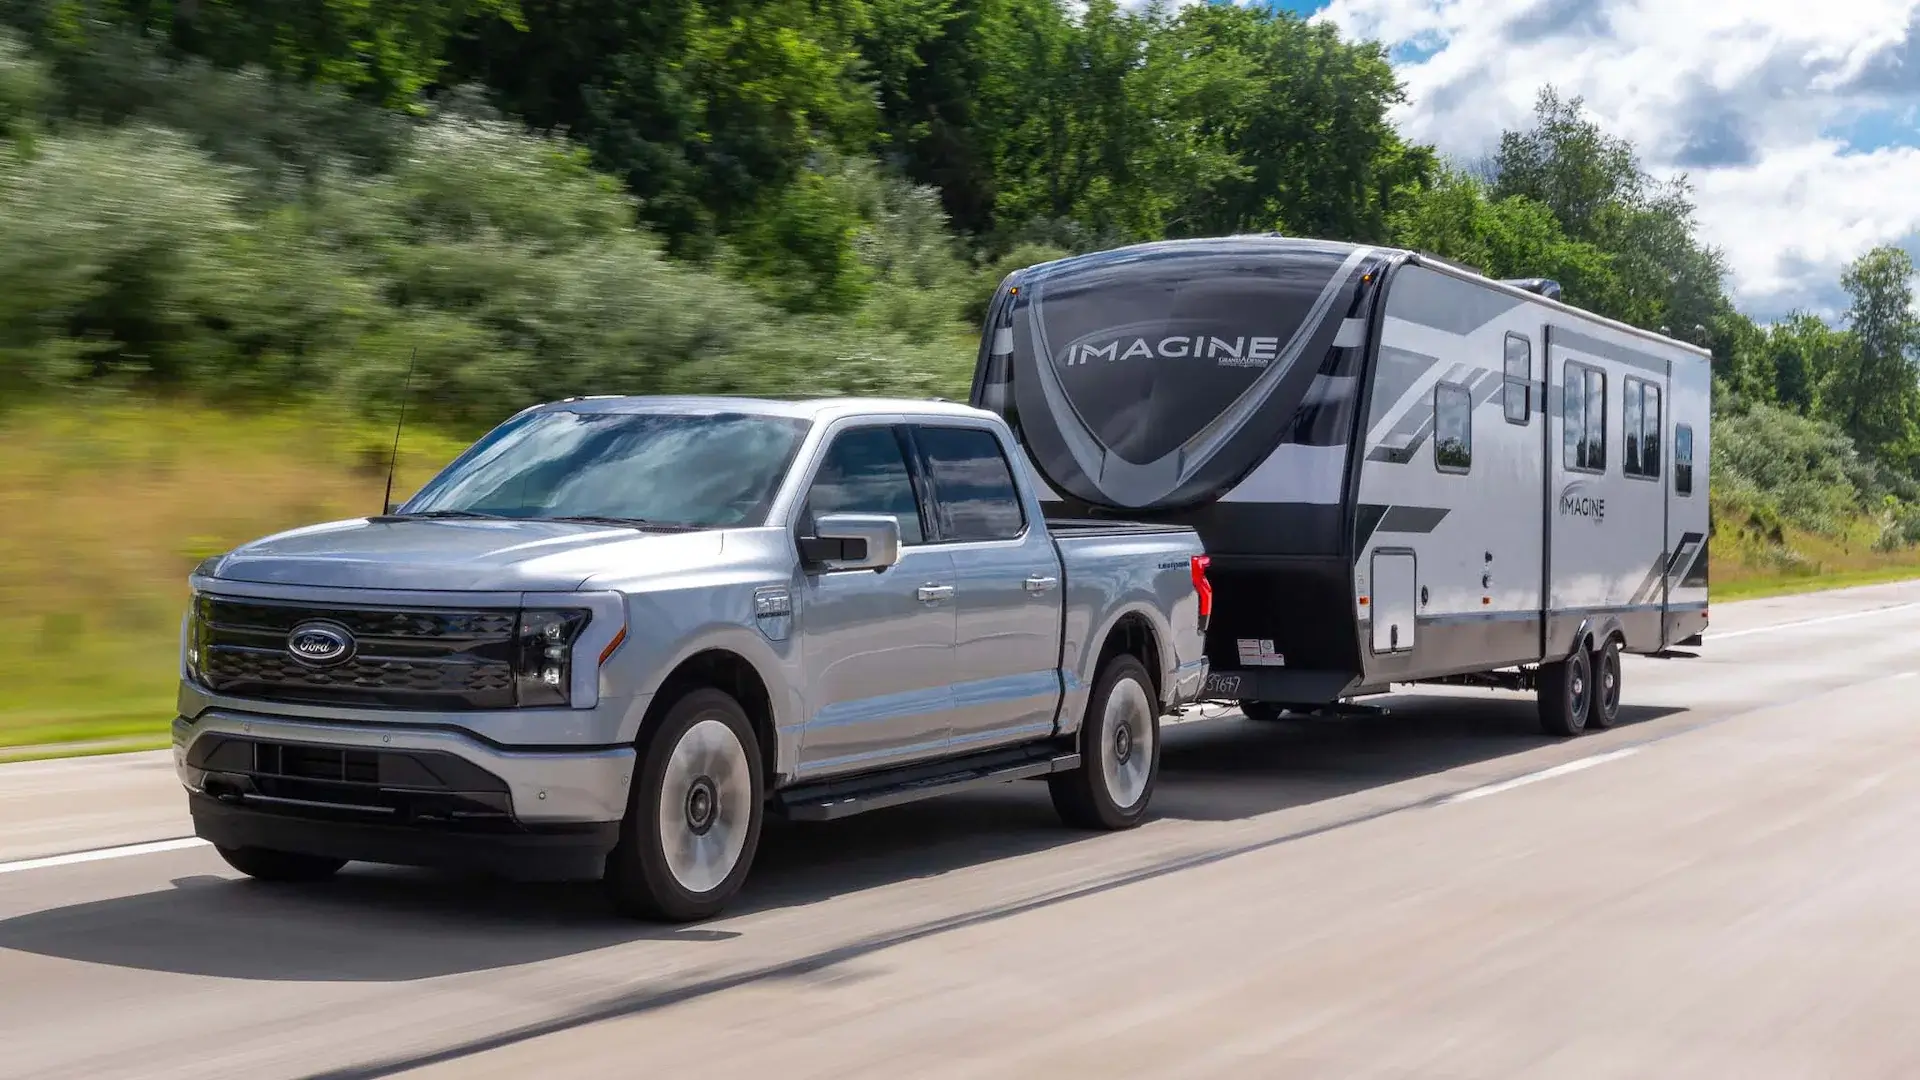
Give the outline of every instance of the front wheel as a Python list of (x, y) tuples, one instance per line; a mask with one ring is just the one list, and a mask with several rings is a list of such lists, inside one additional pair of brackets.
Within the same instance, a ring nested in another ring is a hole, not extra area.
[(628, 915), (679, 922), (708, 918), (720, 912), (744, 883), (756, 851), (764, 814), (764, 798), (758, 742), (746, 712), (730, 694), (705, 687), (681, 696), (642, 740), (640, 758), (619, 840), (608, 857), (605, 883), (616, 907)]
[(1137, 658), (1123, 654), (1108, 659), (1097, 678), (1079, 731), (1080, 767), (1047, 777), (1053, 805), (1065, 823), (1076, 828), (1107, 830), (1131, 829), (1143, 820), (1156, 781), (1160, 754), (1160, 714), (1148, 672)]

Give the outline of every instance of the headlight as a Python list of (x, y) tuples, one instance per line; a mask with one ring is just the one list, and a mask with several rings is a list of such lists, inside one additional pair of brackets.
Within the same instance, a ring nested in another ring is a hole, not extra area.
[(190, 595), (183, 633), (183, 657), (187, 673), (195, 682), (204, 682), (204, 651), (206, 644), (208, 624), (205, 613), (205, 598), (196, 592)]
[(554, 609), (550, 610), (526, 609), (520, 613), (514, 653), (514, 668), (517, 703), (521, 706), (565, 706), (571, 703), (573, 647), (590, 619), (590, 613), (584, 610)]

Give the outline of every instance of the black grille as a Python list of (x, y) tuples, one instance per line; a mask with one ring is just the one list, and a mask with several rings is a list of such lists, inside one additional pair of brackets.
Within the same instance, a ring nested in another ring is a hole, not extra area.
[(377, 750), (261, 740), (211, 733), (195, 741), (188, 755), (188, 765), (205, 771), (204, 784), (209, 796), (250, 804), (267, 811), (310, 818), (382, 819), (412, 824), (484, 829), (511, 825), (511, 801), (506, 782), (467, 761), (445, 752)]
[[(199, 602), (201, 679), (209, 689), (239, 697), (288, 702), (454, 710), (510, 708), (515, 705), (515, 675), (512, 662), (517, 618), (515, 611), (351, 608), (305, 604), (287, 604), (202, 597)], [(345, 630), (355, 639), (352, 658), (335, 666), (315, 667), (296, 661), (288, 650), (288, 637), (295, 627), (317, 620)]]

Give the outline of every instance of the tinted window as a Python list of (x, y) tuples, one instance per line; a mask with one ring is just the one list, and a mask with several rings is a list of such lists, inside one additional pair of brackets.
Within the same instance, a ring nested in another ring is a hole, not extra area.
[(1684, 497), (1692, 494), (1693, 462), (1693, 435), (1690, 424), (1679, 424), (1675, 430), (1674, 457), (1675, 463), (1674, 480), (1676, 492)]
[(557, 409), (526, 413), (497, 427), (439, 474), (402, 508), (407, 513), (460, 510), (518, 518), (613, 517), (673, 525), (712, 527), (764, 524), (774, 497), (808, 428), (804, 420), (732, 413), (686, 414)]
[(1436, 386), (1434, 396), (1435, 435), (1434, 456), (1436, 467), (1442, 472), (1467, 472), (1471, 465), (1471, 396), (1466, 388), (1455, 384), (1443, 383)]
[(1623, 402), (1623, 430), (1624, 448), (1623, 471), (1626, 475), (1647, 478), (1657, 478), (1660, 474), (1661, 397), (1659, 388), (1645, 380), (1630, 378), (1625, 381), (1625, 394)]
[(968, 541), (1007, 539), (1019, 536), (1025, 522), (1022, 508), (1007, 461), (997, 439), (991, 431), (970, 428), (922, 427), (915, 432), (929, 473), (938, 510), (941, 536), (943, 540)]
[(1606, 376), (1598, 369), (1570, 361), (1565, 366), (1563, 393), (1563, 464), (1565, 468), (1583, 471), (1604, 471), (1606, 464)]
[(1531, 352), (1529, 340), (1520, 335), (1509, 333), (1505, 338), (1504, 373), (1504, 414), (1507, 421), (1522, 425), (1528, 424), (1530, 416)]
[(903, 545), (923, 543), (925, 537), (917, 501), (899, 438), (891, 427), (868, 427), (843, 431), (835, 437), (808, 493), (807, 508), (809, 519), (831, 513), (886, 514), (899, 520)]

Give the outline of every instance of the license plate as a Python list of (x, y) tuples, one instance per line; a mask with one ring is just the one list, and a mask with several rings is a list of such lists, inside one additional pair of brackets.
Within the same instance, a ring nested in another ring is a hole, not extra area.
[(1202, 695), (1210, 697), (1238, 698), (1241, 692), (1242, 676), (1235, 674), (1209, 674)]

